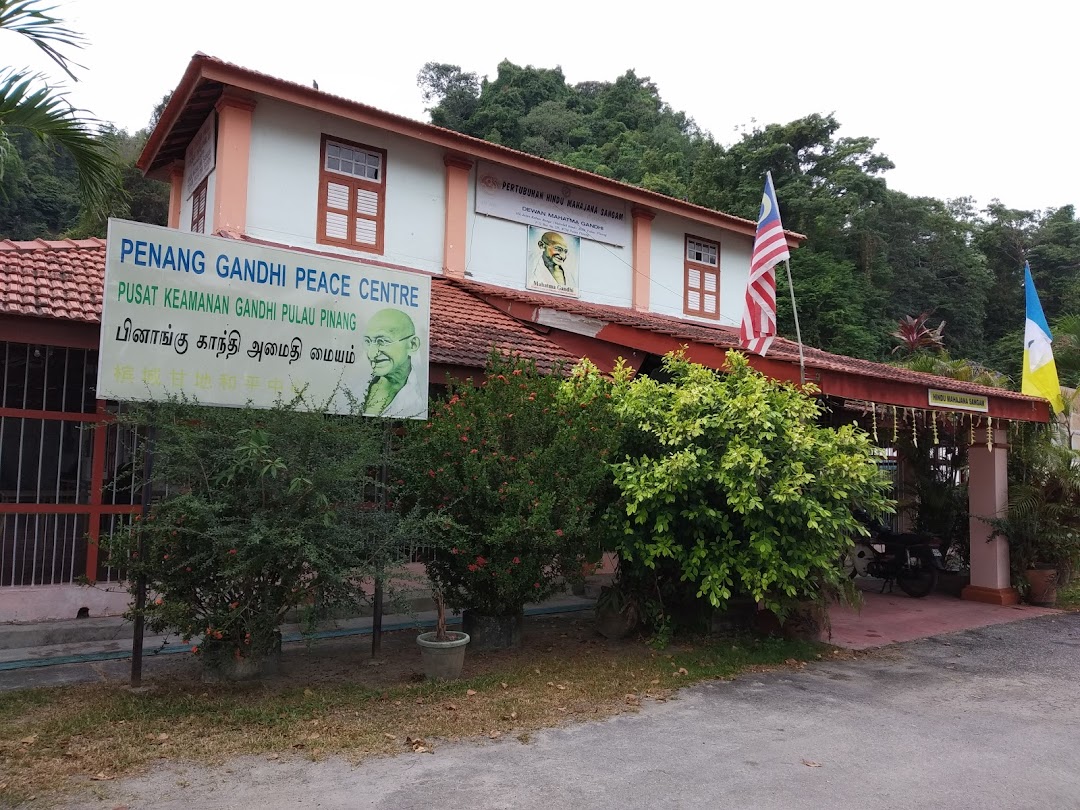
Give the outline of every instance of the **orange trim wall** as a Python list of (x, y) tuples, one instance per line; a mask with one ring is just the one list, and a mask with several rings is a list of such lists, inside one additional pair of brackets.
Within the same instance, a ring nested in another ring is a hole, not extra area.
[(173, 228), (179, 228), (180, 216), (182, 204), (182, 197), (184, 166), (182, 163), (174, 163), (170, 170), (169, 176), (170, 184), (169, 213), (168, 211), (168, 227)]
[(217, 101), (218, 124), (212, 233), (223, 230), (242, 234), (246, 228), (246, 211), (253, 111), (256, 103), (250, 98), (227, 92)]
[(463, 279), (465, 275), (468, 203), (468, 183), (473, 163), (469, 160), (451, 155), (447, 155), (443, 157), (446, 170), (445, 220), (443, 272), (449, 277)]
[(640, 311), (648, 311), (650, 306), (651, 270), (651, 226), (656, 214), (646, 209), (634, 207), (632, 211), (632, 307)]

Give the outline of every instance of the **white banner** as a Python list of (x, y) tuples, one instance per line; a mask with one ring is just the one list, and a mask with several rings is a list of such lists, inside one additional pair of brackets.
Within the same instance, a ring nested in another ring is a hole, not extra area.
[(479, 213), (535, 226), (548, 230), (621, 247), (629, 246), (632, 236), (632, 228), (625, 201), (593, 193), (551, 180), (488, 163), (480, 162), (477, 169), (475, 209)]
[(210, 173), (214, 169), (216, 160), (216, 115), (211, 112), (190, 143), (185, 154), (183, 185), (183, 200), (190, 198), (198, 186)]
[(97, 390), (100, 399), (155, 400), (182, 394), (208, 405), (270, 407), (303, 391), (306, 403), (336, 413), (349, 413), (349, 392), (367, 415), (400, 418), (427, 418), (430, 277), (299, 252), (119, 220), (109, 220)]

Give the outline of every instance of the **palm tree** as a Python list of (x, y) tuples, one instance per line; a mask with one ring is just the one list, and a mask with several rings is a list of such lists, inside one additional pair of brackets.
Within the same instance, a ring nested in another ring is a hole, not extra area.
[[(117, 183), (114, 162), (105, 142), (98, 138), (98, 122), (83, 117), (68, 103), (65, 93), (49, 86), (43, 74), (9, 67), (0, 69), (0, 178), (8, 152), (13, 148), (11, 133), (20, 129), (63, 149), (72, 157), (78, 173), (80, 195), (85, 206), (92, 209), (101, 207)], [(42, 7), (38, 0), (0, 0), (0, 30), (25, 36), (61, 67), (73, 81), (78, 81), (72, 69), (80, 66), (63, 53), (66, 48), (80, 48), (86, 43), (82, 36), (68, 28), (53, 14), (55, 6)]]

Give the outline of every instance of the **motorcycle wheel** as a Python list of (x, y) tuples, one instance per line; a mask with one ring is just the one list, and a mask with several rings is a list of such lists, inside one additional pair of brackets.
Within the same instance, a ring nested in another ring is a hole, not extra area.
[(938, 575), (936, 568), (920, 564), (916, 567), (906, 566), (897, 574), (896, 581), (902, 591), (909, 596), (915, 598), (925, 597), (933, 591), (937, 583)]

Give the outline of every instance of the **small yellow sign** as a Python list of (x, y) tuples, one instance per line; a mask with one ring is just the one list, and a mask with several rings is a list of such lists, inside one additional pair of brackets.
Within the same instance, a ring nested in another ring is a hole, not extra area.
[(928, 389), (928, 402), (930, 407), (985, 413), (989, 411), (988, 397), (984, 396), (948, 391)]

